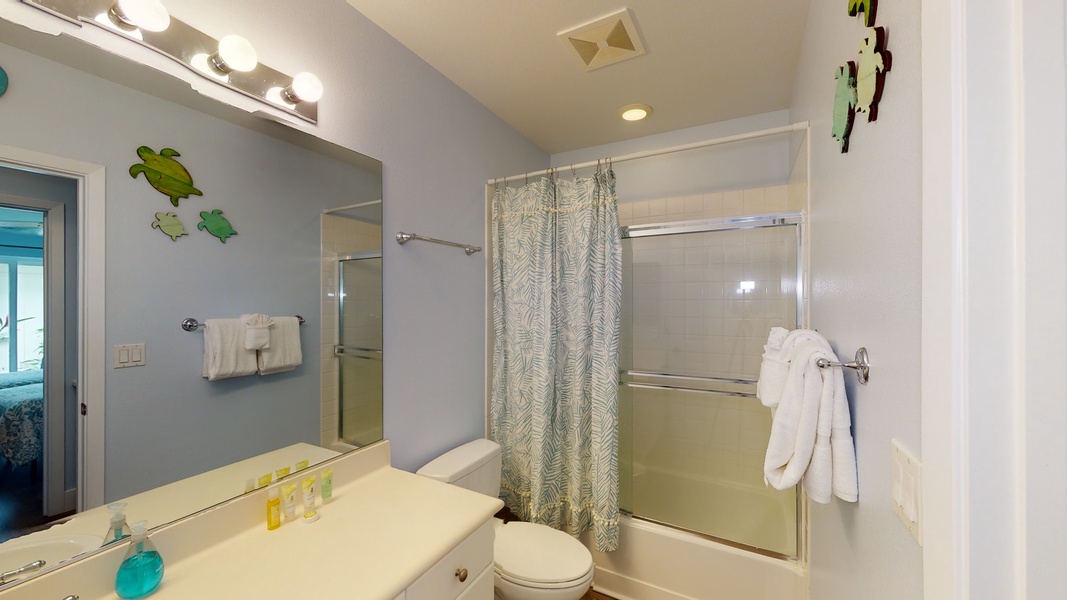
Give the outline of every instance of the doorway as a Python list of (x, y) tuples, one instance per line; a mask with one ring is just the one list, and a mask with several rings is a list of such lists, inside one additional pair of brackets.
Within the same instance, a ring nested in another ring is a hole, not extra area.
[[(50, 460), (42, 459), (42, 480), (48, 484), (42, 487), (43, 512), (54, 515), (74, 510), (82, 511), (104, 504), (105, 340), (105, 168), (99, 165), (16, 147), (0, 145), (0, 194), (21, 199), (44, 200), (44, 204), (21, 206), (27, 209), (45, 212), (45, 255), (51, 257), (63, 257), (63, 268), (51, 268), (47, 281), (52, 290), (63, 289), (64, 303), (46, 302), (45, 319), (64, 326), (48, 327), (42, 363), (47, 373), (42, 388), (63, 390), (50, 395), (51, 402), (64, 402), (64, 407), (48, 412), (43, 444)], [(42, 196), (36, 185), (65, 187), (57, 197)], [(48, 234), (49, 226), (62, 223), (62, 236), (56, 231)], [(48, 464), (53, 457), (63, 457), (62, 466)], [(57, 205), (63, 205), (62, 219)], [(24, 201), (13, 202), (16, 209)]]
[(75, 181), (5, 168), (0, 171), (0, 479), (3, 491), (0, 495), (0, 538), (13, 537), (73, 512), (77, 502), (77, 395), (68, 385), (68, 372), (78, 367), (77, 347), (65, 343), (77, 330), (77, 311), (68, 311), (68, 298), (77, 288), (76, 269), (66, 269), (67, 264), (77, 265), (77, 243), (67, 232), (66, 213), (77, 206), (77, 186)]

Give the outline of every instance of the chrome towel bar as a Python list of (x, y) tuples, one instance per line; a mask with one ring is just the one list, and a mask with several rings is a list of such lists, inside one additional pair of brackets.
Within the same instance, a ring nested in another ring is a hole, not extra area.
[(825, 358), (821, 358), (816, 361), (816, 365), (821, 368), (841, 367), (853, 369), (857, 371), (858, 380), (862, 384), (868, 383), (869, 379), (870, 365), (868, 353), (865, 347), (861, 347), (856, 352), (854, 361), (847, 363), (840, 363), (832, 362)]
[[(206, 324), (199, 322), (196, 318), (185, 318), (181, 323), (181, 328), (186, 331), (190, 332), (195, 331), (200, 327), (206, 326)], [(299, 315), (295, 315), (300, 325), (305, 324), (305, 319)]]
[(398, 232), (395, 237), (398, 244), (402, 245), (414, 239), (455, 247), (462, 248), (469, 257), (473, 253), (481, 251), (481, 247), (442, 240), (411, 233)]

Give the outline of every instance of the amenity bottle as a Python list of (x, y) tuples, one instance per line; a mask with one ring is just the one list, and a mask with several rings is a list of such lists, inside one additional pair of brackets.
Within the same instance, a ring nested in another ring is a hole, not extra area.
[(163, 560), (153, 544), (147, 537), (145, 520), (133, 524), (133, 531), (130, 541), (130, 546), (117, 572), (115, 587), (118, 596), (125, 599), (136, 599), (145, 597), (157, 589), (162, 579), (164, 571)]

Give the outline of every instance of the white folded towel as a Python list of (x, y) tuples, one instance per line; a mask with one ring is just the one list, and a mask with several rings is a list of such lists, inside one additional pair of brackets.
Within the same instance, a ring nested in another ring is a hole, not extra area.
[(851, 421), (841, 368), (820, 369), (816, 364), (820, 358), (840, 362), (824, 338), (814, 331), (798, 330), (791, 333), (782, 342), (779, 355), (773, 358), (788, 365), (788, 371), (777, 399), (764, 467), (765, 481), (777, 489), (786, 489), (795, 485), (803, 478), (805, 491), (814, 502), (829, 503), (832, 494), (850, 503), (858, 500), (858, 490), (855, 451), (851, 434)]
[(210, 381), (255, 374), (258, 369), (256, 351), (244, 348), (244, 323), (238, 319), (207, 319), (204, 324), (204, 361), (202, 375)]
[(757, 384), (756, 395), (764, 405), (773, 408), (777, 405), (784, 387), (789, 365), (788, 360), (780, 358), (782, 346), (789, 332), (785, 329), (780, 327), (772, 327), (765, 345)]
[(268, 316), (264, 314), (257, 313), (255, 314), (248, 314), (239, 316), (241, 320), (245, 325), (245, 348), (249, 350), (256, 350), (265, 349), (270, 347), (270, 336), (269, 327), (273, 324), (273, 320)]
[(265, 375), (290, 371), (302, 364), (302, 356), (299, 326), (299, 320), (295, 317), (273, 317), (273, 325), (270, 329), (270, 347), (258, 351), (258, 368), (260, 375)]

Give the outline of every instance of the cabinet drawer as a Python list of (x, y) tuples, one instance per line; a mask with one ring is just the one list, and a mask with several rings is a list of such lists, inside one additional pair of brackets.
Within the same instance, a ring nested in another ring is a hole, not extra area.
[[(451, 551), (410, 586), (406, 592), (406, 600), (454, 600), (476, 581), (486, 568), (493, 565), (494, 530), (492, 521), (488, 521)], [(466, 571), (465, 581), (460, 581), (460, 577), (457, 572)]]

